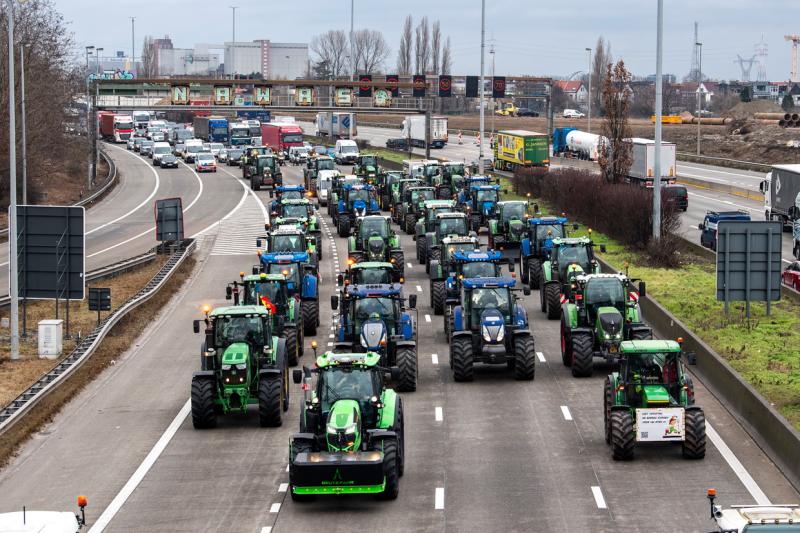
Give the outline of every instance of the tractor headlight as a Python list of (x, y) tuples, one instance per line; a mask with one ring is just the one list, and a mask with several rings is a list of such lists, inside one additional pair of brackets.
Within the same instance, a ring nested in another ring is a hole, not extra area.
[(335, 427), (329, 426), (327, 428), (327, 433), (331, 435), (335, 435), (337, 433), (337, 429)]

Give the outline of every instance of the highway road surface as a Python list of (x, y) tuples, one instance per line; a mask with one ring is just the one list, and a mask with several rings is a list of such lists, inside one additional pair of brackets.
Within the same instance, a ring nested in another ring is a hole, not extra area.
[[(707, 531), (714, 528), (708, 517), (707, 487), (715, 487), (726, 503), (798, 502), (800, 496), (719, 402), (695, 379), (698, 404), (705, 408), (709, 440), (705, 460), (684, 461), (677, 445), (640, 446), (633, 462), (615, 463), (603, 438), (602, 381), (610, 368), (598, 364), (593, 378), (576, 380), (561, 363), (558, 325), (539, 312), (537, 292), (524, 298), (538, 352), (535, 382), (515, 382), (503, 367), (479, 367), (474, 383), (455, 383), (450, 372), (442, 321), (429, 306), (429, 284), (423, 266), (415, 263), (413, 241), (403, 233), (401, 239), (407, 260), (405, 292), (418, 294), (419, 390), (403, 394), (406, 425), (406, 467), (397, 501), (381, 502), (366, 496), (321, 497), (311, 503), (295, 504), (287, 494), (288, 436), (298, 428), (301, 388), (292, 384), (290, 409), (280, 429), (261, 429), (256, 412), (221, 419), (217, 430), (195, 431), (188, 416), (191, 373), (198, 368), (200, 337), (191, 333), (191, 320), (200, 317), (202, 304), (223, 305), (225, 284), (256, 262), (255, 243), (265, 217), (266, 192), (246, 194), (223, 222), (200, 238), (197, 269), (181, 292), (153, 321), (133, 346), (69, 404), (0, 473), (0, 511), (49, 508), (69, 509), (76, 494), (87, 494), (90, 531), (227, 531), (267, 533), (309, 531), (525, 531), (569, 532), (586, 531)], [(336, 274), (346, 261), (346, 241), (329, 231), (331, 221), (326, 217), (321, 291), (322, 325), (316, 338), (323, 350), (332, 345), (332, 314), (328, 306)], [(235, 173), (222, 172), (205, 178), (240, 196), (245, 189)], [(286, 184), (300, 182), (300, 168), (285, 167)], [(310, 337), (306, 337), (306, 352), (300, 363), (311, 365)]]

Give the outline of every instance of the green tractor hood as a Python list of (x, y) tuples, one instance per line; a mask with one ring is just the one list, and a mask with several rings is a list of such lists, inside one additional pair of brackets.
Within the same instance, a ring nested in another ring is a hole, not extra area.
[(366, 253), (369, 261), (383, 261), (386, 255), (385, 247), (386, 249), (386, 244), (383, 238), (379, 236), (371, 236), (366, 241), (364, 247)]
[(228, 346), (223, 353), (221, 363), (223, 365), (229, 365), (246, 364), (249, 356), (249, 347), (247, 343), (241, 342), (237, 342)]
[(361, 440), (360, 422), (361, 416), (359, 403), (354, 400), (346, 399), (336, 401), (332, 407), (328, 417), (326, 432), (327, 441), (329, 450), (333, 452), (342, 452), (355, 451), (360, 448)]
[(611, 306), (605, 306), (597, 308), (597, 317), (595, 329), (601, 341), (609, 341), (620, 342), (622, 339), (622, 332), (624, 323), (624, 319), (619, 310)]
[(670, 401), (670, 397), (665, 387), (658, 385), (645, 385), (643, 388), (643, 402), (649, 407), (667, 406)]

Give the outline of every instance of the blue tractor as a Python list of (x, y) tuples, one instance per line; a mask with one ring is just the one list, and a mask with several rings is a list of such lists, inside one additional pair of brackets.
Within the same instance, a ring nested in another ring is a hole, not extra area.
[(331, 295), (331, 305), (334, 310), (339, 310), (339, 314), (335, 336), (335, 352), (375, 352), (381, 354), (381, 367), (398, 367), (396, 389), (401, 392), (417, 390), (417, 336), (410, 310), (415, 310), (417, 297), (414, 293), (409, 296), (409, 309), (404, 308), (405, 299), (402, 294), (402, 284), (351, 285), (345, 286), (344, 297), (341, 302), (338, 295)]
[(260, 265), (253, 268), (253, 274), (258, 274), (262, 272), (269, 274), (281, 274), (287, 279), (287, 287), (290, 298), (299, 293), (301, 301), (301, 312), (304, 335), (315, 335), (320, 322), (319, 315), (319, 300), (318, 275), (315, 267), (310, 261), (309, 254), (305, 252), (285, 253), (269, 253), (265, 252), (260, 254)]
[(470, 185), (469, 188), (461, 192), (459, 196), (459, 203), (468, 215), (470, 220), (470, 226), (472, 230), (477, 232), (482, 227), (489, 228), (489, 221), (497, 217), (497, 205), (500, 199), (500, 185)]
[(380, 210), (377, 200), (377, 190), (374, 186), (365, 184), (357, 184), (355, 185), (345, 185), (339, 198), (335, 213), (334, 220), (339, 236), (345, 238), (349, 237), (351, 228), (354, 226), (356, 217), (380, 214)]
[(440, 315), (444, 314), (446, 308), (459, 304), (462, 280), (483, 277), (502, 277), (502, 268), (503, 258), (500, 252), (492, 250), (486, 251), (464, 249), (466, 250), (454, 250), (447, 261), (430, 260), (430, 275), (431, 305), (435, 314)]
[[(540, 278), (543, 264), (549, 260), (551, 251), (553, 247), (553, 240), (566, 237), (568, 220), (563, 217), (546, 216), (528, 219), (527, 231), (520, 244), (520, 261), (522, 282), (529, 284), (532, 289), (539, 289)], [(577, 223), (572, 227), (577, 230)]]
[[(463, 279), (462, 283), (461, 304), (454, 307), (449, 319), (450, 365), (456, 382), (470, 381), (474, 380), (474, 366), (476, 362), (490, 364), (506, 364), (517, 380), (533, 380), (535, 376), (535, 346), (524, 305), (515, 294), (516, 279), (504, 277)], [(529, 286), (523, 285), (524, 295), (530, 295)]]

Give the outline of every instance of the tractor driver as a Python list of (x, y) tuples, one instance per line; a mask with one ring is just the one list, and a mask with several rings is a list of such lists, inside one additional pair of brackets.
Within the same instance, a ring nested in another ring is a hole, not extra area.
[(473, 292), (472, 299), (472, 318), (473, 323), (478, 323), (480, 319), (480, 315), (483, 310), (490, 309), (502, 309), (506, 307), (507, 303), (503, 297), (499, 294), (497, 289), (481, 289)]

